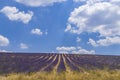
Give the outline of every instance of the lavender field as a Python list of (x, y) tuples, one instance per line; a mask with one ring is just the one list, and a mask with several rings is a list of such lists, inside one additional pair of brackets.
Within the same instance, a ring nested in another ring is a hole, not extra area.
[(61, 54), (41, 53), (29, 53), (31, 54), (25, 53), (0, 53), (0, 74), (17, 73), (23, 73), (40, 72), (47, 72), (56, 71), (58, 73), (68, 71), (68, 70), (80, 72), (84, 69), (85, 70), (92, 70), (99, 69), (101, 70), (106, 68), (112, 70), (116, 70), (120, 69), (120, 56), (115, 56), (99, 55), (89, 55), (73, 54)]

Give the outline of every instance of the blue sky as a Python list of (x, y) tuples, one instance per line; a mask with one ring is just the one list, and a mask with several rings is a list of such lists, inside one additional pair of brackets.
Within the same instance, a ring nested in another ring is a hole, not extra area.
[(90, 54), (95, 54), (114, 55), (120, 55), (120, 9), (119, 11), (120, 5), (120, 1), (114, 0), (51, 0), (43, 0), (5, 0), (0, 2), (0, 51), (3, 52), (7, 51), (18, 52), (52, 52), (69, 53)]

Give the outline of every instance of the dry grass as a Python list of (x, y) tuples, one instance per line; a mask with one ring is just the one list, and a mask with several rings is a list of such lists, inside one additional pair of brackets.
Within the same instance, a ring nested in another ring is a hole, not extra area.
[(48, 72), (40, 72), (25, 74), (26, 73), (21, 73), (17, 74), (13, 73), (6, 75), (2, 75), (0, 76), (0, 80), (120, 80), (120, 70), (110, 70), (104, 69), (106, 70), (86, 70), (79, 72), (68, 71), (59, 73), (54, 72), (56, 71)]

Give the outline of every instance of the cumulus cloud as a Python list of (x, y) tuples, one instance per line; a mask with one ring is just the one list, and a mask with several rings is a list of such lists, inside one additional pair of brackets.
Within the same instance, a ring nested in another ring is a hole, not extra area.
[(53, 3), (58, 3), (66, 1), (67, 0), (15, 0), (16, 2), (21, 3), (25, 5), (34, 7), (43, 6), (47, 6), (55, 4)]
[(27, 44), (23, 43), (20, 43), (20, 48), (23, 49), (28, 49), (29, 48)]
[[(112, 39), (118, 36), (120, 36), (120, 5), (116, 4), (120, 1), (115, 0), (117, 1), (111, 0), (107, 1), (99, 0), (75, 0), (78, 1), (86, 1), (86, 4), (83, 5), (78, 7), (79, 8), (76, 8), (72, 11), (68, 20), (67, 27), (66, 26), (65, 32), (69, 32), (71, 33), (78, 34), (78, 35), (84, 32), (91, 33), (99, 33), (100, 35), (100, 37), (104, 37), (104, 40), (109, 41), (105, 39), (109, 39), (108, 38)], [(108, 42), (110, 45), (113, 44), (119, 43), (115, 41), (116, 42)], [(96, 43), (90, 39), (89, 42), (93, 42), (91, 43), (94, 44)], [(88, 1), (93, 1), (90, 3), (88, 3)], [(101, 41), (100, 39), (97, 43), (100, 41)], [(101, 46), (103, 46), (102, 44)]]
[(74, 46), (68, 47), (63, 46), (61, 47), (57, 47), (56, 50), (60, 53), (68, 53), (81, 54), (95, 54), (95, 51), (93, 50), (89, 51), (80, 47), (72, 47)]
[(26, 13), (23, 11), (18, 11), (20, 10), (15, 7), (7, 6), (6, 6), (0, 10), (0, 12), (5, 14), (9, 19), (9, 20), (14, 21), (20, 21), (26, 24), (27, 22), (28, 24), (31, 19), (32, 19), (33, 13), (32, 11), (28, 11), (28, 13)]
[(80, 37), (77, 37), (76, 40), (76, 42), (80, 42), (81, 41)]
[(97, 46), (98, 46), (96, 42), (92, 39), (90, 37), (88, 44), (92, 44), (91, 45), (96, 47)]
[(97, 41), (92, 40), (94, 39), (89, 39), (89, 43), (94, 46), (108, 46), (114, 44), (120, 44), (120, 37), (106, 37), (105, 39), (101, 39)]
[(57, 47), (56, 50), (61, 53), (67, 53), (73, 51), (77, 50), (76, 49), (75, 47), (67, 47), (61, 46), (63, 47)]
[[(102, 36), (120, 35), (120, 28), (118, 22), (119, 24), (120, 17), (120, 13), (119, 15), (120, 9), (119, 11), (120, 6), (115, 5), (110, 3), (104, 2), (102, 3), (98, 3), (91, 5), (86, 5), (88, 4), (78, 7), (80, 8), (76, 8), (71, 14), (68, 20), (68, 24), (69, 23), (65, 31), (70, 31), (72, 33), (81, 34), (83, 32), (99, 32), (101, 35)], [(115, 32), (114, 34), (112, 33)], [(107, 31), (104, 31), (105, 30)]]
[(0, 52), (9, 52), (6, 50), (1, 50), (0, 48)]
[(43, 34), (48, 35), (48, 29), (47, 29), (43, 31)]
[(36, 28), (31, 30), (31, 34), (39, 35), (43, 35), (43, 33), (40, 29)]
[(105, 1), (106, 0), (72, 0), (75, 2), (81, 2), (92, 3)]
[(1, 35), (0, 36), (0, 46), (8, 46), (9, 44), (10, 43), (8, 38)]
[(11, 52), (13, 51), (3, 50), (5, 49), (0, 49), (0, 52)]

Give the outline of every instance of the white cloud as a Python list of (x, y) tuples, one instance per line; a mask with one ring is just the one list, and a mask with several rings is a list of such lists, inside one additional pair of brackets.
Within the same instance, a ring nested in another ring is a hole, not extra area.
[(80, 42), (81, 40), (78, 36), (76, 39), (77, 42)]
[(9, 20), (16, 21), (20, 21), (26, 24), (27, 23), (32, 19), (33, 13), (32, 11), (28, 11), (28, 13), (26, 13), (23, 11), (18, 11), (20, 10), (15, 7), (7, 6), (4, 7), (4, 8), (0, 10), (0, 12), (5, 14), (9, 19)]
[(91, 45), (96, 47), (97, 46), (98, 46), (94, 40), (90, 38), (88, 44), (92, 44)]
[(84, 2), (86, 0), (72, 0), (75, 2)]
[(72, 47), (67, 47), (61, 46), (63, 47), (57, 47), (56, 50), (60, 53), (68, 53), (81, 54), (95, 54), (95, 51), (93, 50), (89, 51), (84, 49), (80, 47), (76, 47), (70, 46)]
[(1, 50), (0, 48), (0, 52), (9, 52), (6, 50)]
[(113, 3), (119, 5), (120, 5), (120, 0), (110, 0), (112, 4)]
[(120, 0), (109, 0), (112, 2), (120, 2)]
[(61, 53), (66, 53), (76, 50), (76, 48), (74, 47), (67, 47), (61, 46), (63, 47), (57, 47), (56, 50)]
[(27, 44), (23, 43), (20, 43), (20, 48), (23, 49), (28, 49), (29, 48)]
[(11, 52), (13, 51), (3, 50), (5, 49), (0, 49), (0, 52)]
[(45, 31), (44, 34), (47, 35), (48, 33), (49, 32)]
[(101, 39), (97, 41), (92, 40), (94, 39), (89, 39), (89, 43), (94, 46), (108, 46), (114, 44), (120, 44), (120, 37), (106, 37), (105, 39)]
[(58, 3), (66, 1), (67, 0), (15, 0), (15, 1), (23, 4), (29, 6), (35, 7), (42, 6), (47, 6), (55, 4), (53, 3)]
[(75, 2), (81, 2), (92, 3), (105, 1), (107, 0), (72, 0)]
[[(120, 9), (119, 11), (120, 6), (115, 5), (107, 2), (103, 2), (101, 3), (96, 3), (93, 5), (88, 5), (88, 4), (81, 6), (80, 7), (75, 9), (71, 14), (68, 20), (68, 25), (65, 31), (70, 31), (72, 33), (81, 34), (83, 32), (99, 32), (101, 35), (102, 36), (120, 35), (120, 29), (119, 24), (117, 24), (120, 20), (120, 13), (119, 15)], [(115, 32), (114, 34), (112, 33)], [(107, 31), (104, 31), (105, 30)]]
[(0, 46), (8, 46), (9, 44), (10, 43), (8, 38), (1, 35), (0, 36)]
[[(82, 0), (82, 1), (86, 1), (86, 2), (87, 3), (83, 5), (78, 7), (79, 8), (76, 8), (72, 11), (68, 20), (68, 25), (65, 30), (65, 32), (69, 32), (74, 34), (78, 34), (78, 35), (84, 32), (91, 33), (99, 33), (100, 35), (99, 39), (100, 38), (101, 39), (100, 37), (104, 37), (104, 40), (109, 41), (105, 39), (112, 38), (110, 39), (115, 38), (118, 36), (120, 36), (120, 5), (116, 3), (120, 2), (120, 1), (115, 0), (117, 1), (109, 0), (111, 1), (95, 0)], [(110, 44), (110, 45), (119, 43), (118, 41), (114, 41), (112, 42), (108, 42)], [(90, 40), (88, 41), (95, 45), (95, 43), (93, 40)], [(100, 44), (101, 46), (103, 45), (99, 43), (97, 43), (102, 40), (97, 40), (99, 41), (95, 41), (97, 42), (96, 44)], [(93, 2), (89, 3), (87, 1), (91, 1)], [(105, 44), (106, 45), (108, 45), (107, 42), (105, 42)], [(80, 1), (81, 1), (81, 0), (78, 0)]]
[(66, 30), (65, 28), (65, 32), (70, 31), (72, 28), (73, 27), (69, 24), (68, 23)]
[(36, 28), (37, 29), (32, 29), (31, 32), (31, 34), (42, 35), (43, 35), (43, 33), (40, 29)]

